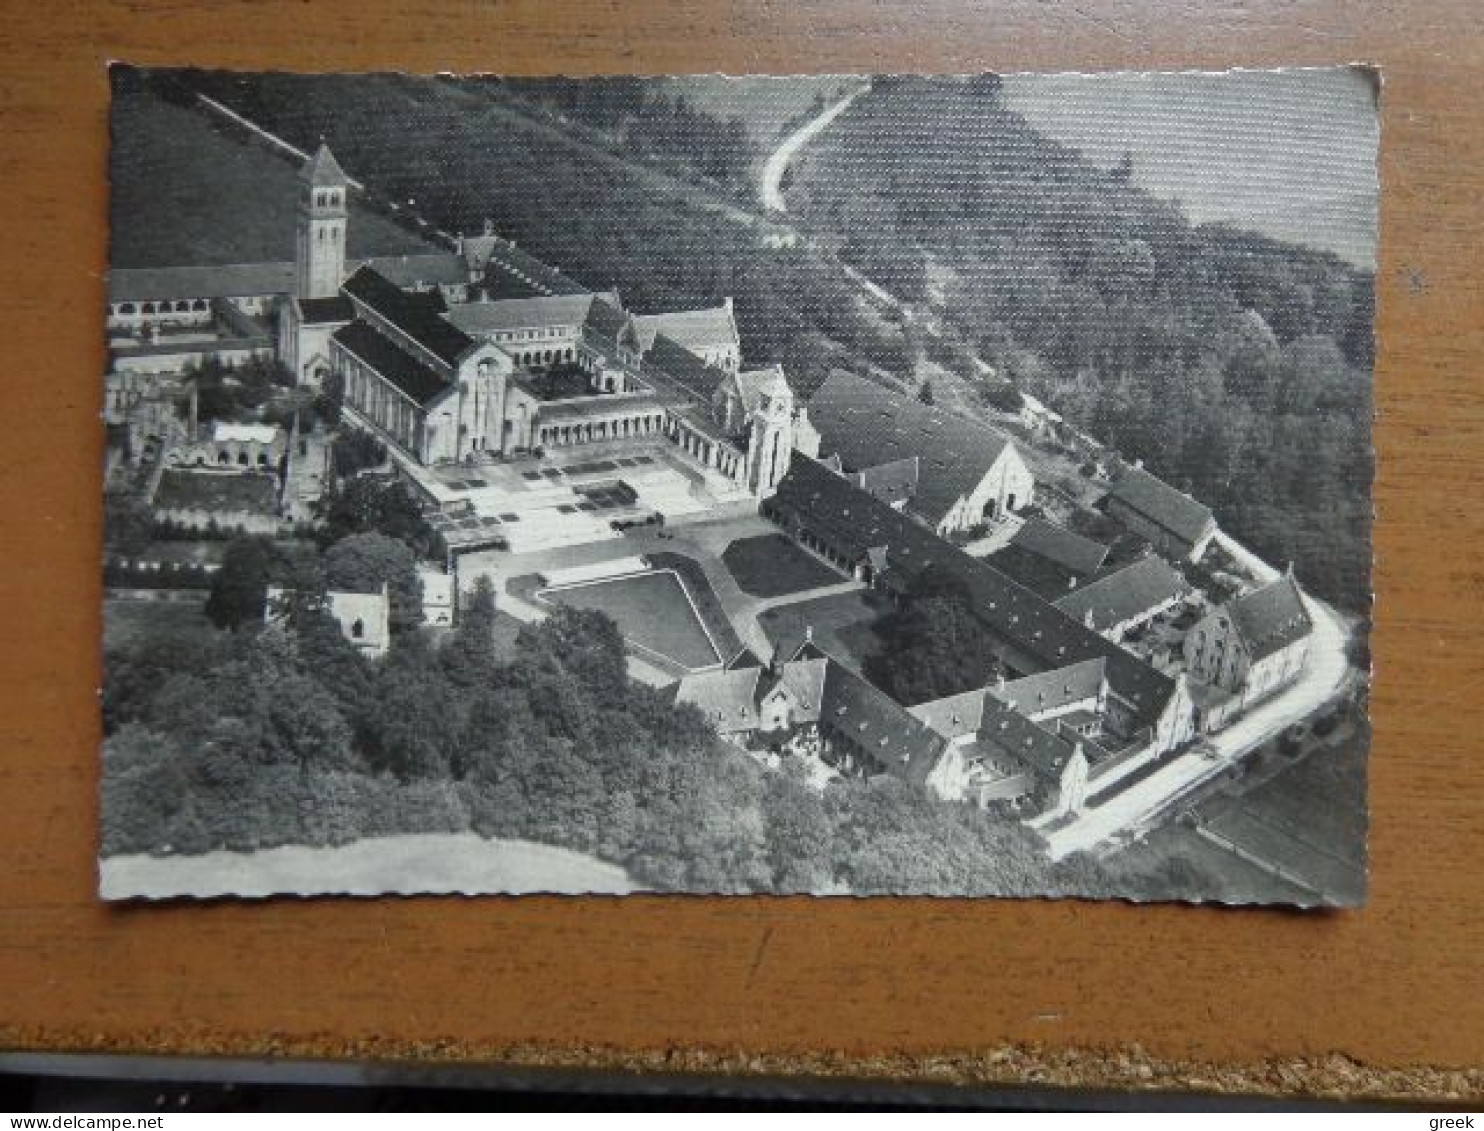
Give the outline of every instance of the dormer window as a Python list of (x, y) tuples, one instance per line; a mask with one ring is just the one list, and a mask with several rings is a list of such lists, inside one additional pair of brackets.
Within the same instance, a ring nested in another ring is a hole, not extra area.
[(358, 640), (363, 638), (365, 633), (364, 621), (358, 618), (351, 624), (351, 634), (353, 638)]

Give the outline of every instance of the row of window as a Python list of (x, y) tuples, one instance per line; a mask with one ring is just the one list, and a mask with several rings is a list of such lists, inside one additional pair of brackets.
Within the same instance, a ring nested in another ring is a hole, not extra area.
[(120, 316), (128, 316), (136, 314), (150, 315), (172, 313), (205, 312), (209, 310), (209, 303), (204, 298), (194, 300), (182, 300), (138, 303), (126, 302), (114, 305), (111, 309), (113, 314)]

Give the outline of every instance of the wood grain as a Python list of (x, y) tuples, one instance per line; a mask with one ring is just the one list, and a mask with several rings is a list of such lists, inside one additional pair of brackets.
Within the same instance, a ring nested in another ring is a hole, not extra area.
[[(10, 6), (0, 30), (0, 145), (4, 442), (0, 452), (5, 617), (0, 623), (0, 792), (7, 802), (0, 884), (0, 1040), (14, 1047), (357, 1055), (795, 1071), (873, 1072), (933, 1079), (1045, 1079), (1136, 1084), (1206, 1063), (1206, 1084), (1264, 1089), (1480, 1091), (1478, 1073), (1425, 1074), (1484, 1065), (1484, 750), (1484, 567), (1478, 565), (1484, 480), (1484, 316), (1478, 275), (1484, 171), (1484, 33), (1471, 0), (1252, 0), (1240, 5), (919, 1), (503, 3), (53, 2)], [(1379, 276), (1377, 611), (1371, 904), (1344, 915), (1023, 901), (598, 898), (320, 900), (106, 908), (93, 898), (99, 615), (100, 320), (105, 260), (106, 60), (292, 69), (496, 70), (511, 73), (1059, 70), (1374, 63), (1384, 69), (1383, 256)]]

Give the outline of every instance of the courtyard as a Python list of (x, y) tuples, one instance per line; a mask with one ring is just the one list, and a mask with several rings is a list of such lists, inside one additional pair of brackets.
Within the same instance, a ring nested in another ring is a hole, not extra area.
[(771, 534), (740, 539), (732, 543), (723, 551), (722, 560), (742, 590), (753, 596), (767, 598), (783, 596), (831, 585), (844, 579), (841, 575), (782, 534)]
[(540, 599), (568, 607), (601, 612), (613, 619), (628, 645), (647, 658), (691, 672), (717, 667), (723, 659), (701, 620), (691, 595), (677, 573), (671, 570), (655, 570), (646, 572), (542, 589), (535, 594)]

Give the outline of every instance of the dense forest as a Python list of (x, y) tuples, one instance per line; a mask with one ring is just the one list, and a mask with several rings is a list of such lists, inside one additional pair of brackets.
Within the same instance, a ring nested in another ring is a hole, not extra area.
[(881, 80), (823, 135), (794, 180), (790, 198), (815, 224), (843, 234), (843, 255), (911, 301), (926, 302), (936, 281), (946, 321), (984, 360), (1097, 436), (1215, 508), (1220, 522), (1273, 562), (1295, 561), (1301, 577), (1318, 592), (1357, 611), (1368, 602), (1373, 277), (1334, 256), (1219, 225), (1193, 226), (1176, 204), (1158, 199), (1132, 184), (1130, 162), (1105, 170), (1042, 134), (1001, 104), (994, 77), (974, 80)]
[(412, 206), (418, 215), (446, 231), (478, 231), (487, 218), (523, 248), (589, 287), (618, 289), (627, 308), (643, 312), (696, 308), (734, 296), (745, 356), (758, 363), (779, 361), (806, 392), (821, 382), (835, 363), (869, 361), (902, 378), (910, 374), (914, 362), (901, 328), (883, 324), (863, 308), (855, 288), (826, 256), (807, 246), (765, 248), (755, 231), (659, 190), (638, 171), (626, 173), (616, 166), (594, 170), (592, 156), (518, 128), (487, 94), (440, 81), (399, 76), (232, 75), (213, 72), (165, 72), (150, 76), (149, 93), (182, 105), (193, 105), (196, 91), (209, 94), (303, 148), (325, 138), (345, 168), (374, 187), (380, 201)]
[(1041, 854), (1035, 835), (1015, 821), (940, 801), (893, 778), (838, 783), (821, 794), (807, 784), (798, 764), (772, 772), (719, 742), (701, 714), (627, 678), (623, 640), (602, 614), (566, 609), (519, 631), (512, 662), (495, 646), (493, 593), (485, 584), (468, 603), (458, 628), (436, 644), (421, 631), (403, 627), (384, 661), (368, 661), (343, 639), (312, 579), (351, 581), (335, 547), (320, 560), (303, 548), (289, 556), (247, 541), (233, 546), (235, 580), (217, 589), (240, 601), (245, 576), (267, 577), (302, 587), (271, 628), (249, 606), (217, 619), (235, 632), (200, 621), (156, 626), (107, 650), (103, 793), (104, 854), (248, 850), (285, 844), (332, 845), (368, 836), (438, 832), (529, 839), (571, 848), (620, 864), (641, 884), (663, 890), (1031, 895), (1057, 893), (1166, 899), (1217, 891), (1220, 882), (1178, 857), (1166, 858), (1152, 874), (1080, 857), (1052, 866)]

